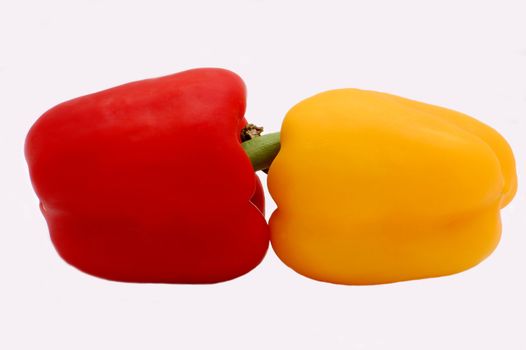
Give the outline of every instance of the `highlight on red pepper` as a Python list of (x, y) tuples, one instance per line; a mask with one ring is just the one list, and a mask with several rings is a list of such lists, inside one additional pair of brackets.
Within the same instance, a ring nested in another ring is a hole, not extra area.
[[(64, 102), (52, 108), (38, 119), (27, 135), (25, 153), (33, 186), (40, 201), (40, 208), (47, 222), (53, 244), (64, 260), (84, 272), (110, 280), (134, 282), (209, 283), (224, 281), (243, 275), (259, 264), (268, 249), (269, 231), (264, 216), (264, 200), (262, 188), (241, 145), (241, 134), (247, 123), (245, 119), (245, 88), (241, 79), (233, 73), (224, 69), (205, 68), (191, 70), (159, 78), (134, 82)], [(251, 132), (245, 132), (244, 137), (251, 137)]]
[(324, 92), (300, 102), (288, 112), (283, 123), (281, 134), (270, 134), (247, 142), (242, 146), (251, 154), (256, 155), (253, 165), (256, 170), (270, 167), (268, 178), (269, 190), (278, 207), (270, 219), (271, 241), (274, 250), (282, 261), (297, 272), (313, 279), (340, 284), (375, 284), (448, 275), (468, 269), (485, 259), (497, 246), (501, 233), (500, 210), (512, 200), (517, 188), (514, 157), (508, 143), (494, 129), (464, 114), (447, 109), (383, 93), (353, 89), (342, 89)]

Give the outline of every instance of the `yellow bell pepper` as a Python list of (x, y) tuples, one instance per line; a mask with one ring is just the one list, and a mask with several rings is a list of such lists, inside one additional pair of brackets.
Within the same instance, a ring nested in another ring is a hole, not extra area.
[(340, 284), (376, 284), (447, 275), (465, 270), (479, 263), (496, 248), (501, 234), (500, 210), (510, 202), (516, 191), (517, 183), (513, 154), (507, 143), (495, 130), (468, 116), (451, 110), (383, 93), (353, 89), (340, 89), (318, 94), (297, 104), (286, 115), (281, 132), (281, 149), (270, 167), (268, 179), (269, 190), (278, 207), (270, 219), (272, 246), (281, 260), (294, 270), (313, 279)]

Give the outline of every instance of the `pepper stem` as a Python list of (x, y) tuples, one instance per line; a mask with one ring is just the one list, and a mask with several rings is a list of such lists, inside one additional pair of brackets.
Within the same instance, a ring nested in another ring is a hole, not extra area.
[(241, 141), (244, 142), (260, 136), (264, 129), (263, 127), (259, 127), (254, 124), (250, 123), (249, 122), (241, 131)]
[(255, 171), (262, 170), (266, 172), (277, 155), (280, 149), (280, 133), (278, 132), (263, 135), (259, 135), (241, 143), (241, 145), (247, 154)]

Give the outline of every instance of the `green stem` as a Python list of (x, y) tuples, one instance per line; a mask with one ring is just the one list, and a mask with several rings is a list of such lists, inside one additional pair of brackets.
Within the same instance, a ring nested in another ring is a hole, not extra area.
[(255, 171), (268, 169), (280, 150), (280, 133), (278, 132), (268, 134), (259, 136), (258, 136), (241, 143), (243, 148), (247, 154)]

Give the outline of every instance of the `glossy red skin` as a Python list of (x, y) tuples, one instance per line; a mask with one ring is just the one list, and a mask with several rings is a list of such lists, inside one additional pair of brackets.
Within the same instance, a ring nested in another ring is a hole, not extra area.
[(52, 240), (59, 254), (70, 264), (87, 273), (107, 279), (132, 282), (211, 283), (228, 280), (244, 274), (259, 264), (268, 249), (269, 233), (263, 213), (264, 200), (261, 184), (255, 175), (249, 160), (240, 145), (240, 132), (245, 124), (245, 88), (241, 78), (228, 70), (208, 68), (191, 70), (164, 77), (134, 82), (62, 103), (47, 112), (33, 125), (26, 139), (25, 152), (34, 189), (41, 202), (41, 209), (48, 224)]

